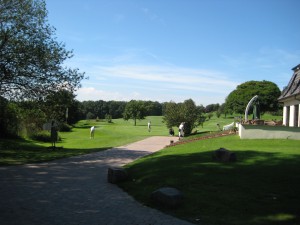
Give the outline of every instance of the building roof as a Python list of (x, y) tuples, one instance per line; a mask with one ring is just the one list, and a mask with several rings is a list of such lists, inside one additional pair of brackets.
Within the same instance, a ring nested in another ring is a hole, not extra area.
[(281, 96), (277, 99), (281, 102), (290, 97), (297, 96), (295, 95), (300, 95), (300, 64), (299, 64), (295, 67), (291, 69), (295, 72), (294, 73), (292, 77), (289, 82), (288, 86), (284, 88), (284, 89), (281, 94)]

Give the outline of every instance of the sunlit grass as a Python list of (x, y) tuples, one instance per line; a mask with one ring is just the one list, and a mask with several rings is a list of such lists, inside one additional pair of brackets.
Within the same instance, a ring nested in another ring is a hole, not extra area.
[[(103, 121), (86, 120), (80, 121), (75, 125), (71, 132), (59, 132), (61, 140), (56, 143), (56, 149), (53, 151), (51, 147), (51, 143), (20, 139), (0, 139), (0, 165), (15, 165), (36, 162), (48, 161), (54, 159), (67, 157), (99, 151), (127, 144), (155, 135), (164, 136), (168, 135), (168, 131), (166, 127), (162, 122), (162, 117), (149, 117), (144, 120), (137, 121), (137, 126), (134, 125), (132, 120), (126, 121), (122, 119), (117, 119), (110, 123)], [(91, 125), (96, 127), (94, 139), (90, 139), (90, 129)], [(152, 126), (151, 132), (148, 132), (147, 125), (148, 120), (151, 120)]]
[[(150, 156), (138, 160), (126, 166), (126, 167), (133, 180), (120, 184), (124, 189), (144, 204), (161, 209), (166, 212), (185, 219), (195, 223), (215, 225), (220, 224), (225, 225), (244, 224), (242, 225), (300, 224), (299, 204), (300, 200), (300, 152), (299, 147), (300, 141), (294, 140), (240, 140), (238, 136), (228, 136), (219, 138), (199, 141), (167, 148)], [(169, 186), (177, 188), (183, 192), (185, 197), (185, 202), (183, 206), (174, 210), (167, 209), (153, 204), (149, 197), (154, 190), (165, 186)], [(234, 163), (220, 163), (212, 160), (212, 151), (224, 147), (236, 153), (238, 161)]]

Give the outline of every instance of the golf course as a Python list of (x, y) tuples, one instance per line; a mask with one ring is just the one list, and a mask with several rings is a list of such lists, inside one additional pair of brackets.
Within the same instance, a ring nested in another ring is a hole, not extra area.
[[(300, 220), (299, 214), (300, 188), (300, 153), (298, 140), (242, 140), (236, 135), (193, 141), (191, 140), (219, 132), (216, 124), (220, 124), (221, 127), (233, 121), (233, 117), (225, 118), (213, 117), (204, 123), (203, 127), (197, 127), (197, 134), (183, 138), (183, 141), (190, 139), (191, 141), (184, 144), (168, 147), (156, 153), (133, 162), (125, 166), (130, 176), (129, 180), (120, 184), (123, 189), (143, 204), (156, 208), (174, 216), (178, 217), (196, 224), (222, 225), (245, 224), (299, 224)], [(105, 121), (83, 120), (77, 123), (70, 132), (59, 132), (60, 141), (56, 143), (56, 149), (52, 150), (50, 143), (40, 142), (27, 139), (1, 139), (0, 163), (2, 166), (41, 162), (100, 151), (134, 142), (152, 136), (168, 136), (168, 131), (160, 116), (153, 116), (137, 122), (135, 127), (132, 120), (126, 121), (122, 119), (117, 119), (109, 123)], [(158, 188), (167, 186), (175, 187), (184, 193), (184, 203), (181, 207), (174, 209), (164, 208), (153, 203), (149, 197), (151, 193)], [(237, 161), (229, 163), (217, 162), (211, 159), (213, 151), (221, 147), (237, 153)], [(91, 126), (95, 126), (95, 137), (91, 140), (89, 131)], [(152, 125), (150, 133), (146, 127), (149, 120)], [(178, 129), (174, 127), (176, 136)], [(269, 115), (264, 116), (269, 119)]]

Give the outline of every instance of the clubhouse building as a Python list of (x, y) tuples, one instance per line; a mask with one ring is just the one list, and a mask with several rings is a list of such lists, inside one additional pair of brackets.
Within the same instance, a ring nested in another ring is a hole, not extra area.
[(300, 105), (300, 64), (298, 65), (292, 69), (294, 72), (292, 77), (289, 82), (288, 86), (282, 91), (281, 95), (278, 99), (278, 101), (283, 103), (284, 104), (283, 111), (283, 124), (284, 126), (293, 127), (300, 127), (300, 109), (299, 111)]
[(283, 90), (278, 100), (280, 102), (284, 104), (283, 111), (283, 118), (282, 125), (278, 125), (274, 124), (273, 126), (266, 126), (266, 122), (264, 122), (264, 125), (258, 124), (260, 125), (239, 124), (239, 135), (241, 139), (293, 139), (300, 140), (300, 64), (292, 69), (294, 72), (289, 82), (287, 87)]

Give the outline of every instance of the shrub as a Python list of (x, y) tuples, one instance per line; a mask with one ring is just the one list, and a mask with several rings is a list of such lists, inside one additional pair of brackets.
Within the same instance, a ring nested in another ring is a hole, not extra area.
[(209, 113), (207, 115), (209, 121), (213, 116), (213, 113)]
[(71, 126), (66, 123), (61, 123), (59, 127), (59, 131), (64, 132), (70, 132), (72, 130), (72, 126)]
[[(33, 141), (34, 140), (42, 142), (51, 142), (51, 135), (49, 131), (40, 131), (38, 132), (37, 132), (33, 134), (30, 135), (30, 137)], [(58, 141), (61, 140), (61, 137), (58, 136)]]
[(37, 141), (47, 142), (51, 142), (51, 136), (49, 131), (39, 131), (41, 132), (36, 132), (30, 135), (30, 138)]
[(110, 114), (106, 114), (105, 117), (105, 118), (108, 123), (112, 123), (112, 116)]

